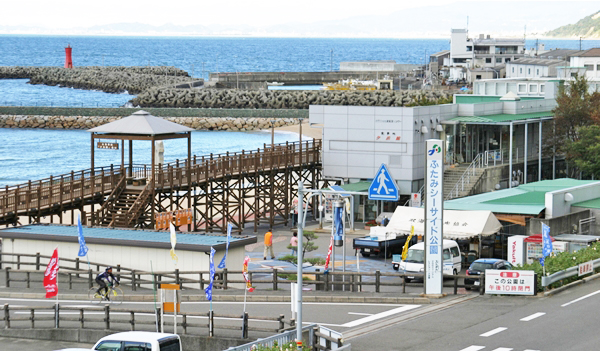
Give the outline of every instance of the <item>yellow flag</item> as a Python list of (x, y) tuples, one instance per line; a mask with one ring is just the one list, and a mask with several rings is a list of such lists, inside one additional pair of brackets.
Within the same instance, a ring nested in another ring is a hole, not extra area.
[(402, 251), (402, 259), (403, 261), (406, 260), (408, 248), (411, 240), (414, 235), (414, 226), (411, 226), (411, 232), (409, 236), (406, 241)]

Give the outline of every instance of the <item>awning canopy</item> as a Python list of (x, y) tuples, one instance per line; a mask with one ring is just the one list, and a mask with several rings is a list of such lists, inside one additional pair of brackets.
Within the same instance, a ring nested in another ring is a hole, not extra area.
[[(502, 227), (500, 223), (491, 211), (471, 211), (443, 210), (443, 237), (449, 239), (468, 239), (479, 235), (486, 236), (499, 232)], [(397, 235), (410, 235), (411, 227), (414, 225), (416, 235), (424, 235), (424, 209), (420, 208), (403, 206), (398, 206), (395, 211), (386, 228), (387, 233), (393, 233)]]

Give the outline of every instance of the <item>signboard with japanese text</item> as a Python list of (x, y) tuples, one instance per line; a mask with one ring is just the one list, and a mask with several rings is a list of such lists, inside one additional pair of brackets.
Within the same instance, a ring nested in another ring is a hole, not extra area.
[(535, 286), (535, 271), (507, 270), (485, 270), (485, 294), (492, 294), (523, 295), (536, 295)]
[(578, 276), (580, 276), (588, 274), (593, 273), (594, 269), (594, 266), (593, 261), (589, 261), (578, 265)]
[(425, 263), (425, 294), (442, 294), (443, 274), (442, 246), (443, 240), (443, 147), (443, 140), (431, 139), (426, 141), (425, 197)]
[(411, 194), (410, 205), (412, 207), (421, 207), (421, 193), (413, 193)]

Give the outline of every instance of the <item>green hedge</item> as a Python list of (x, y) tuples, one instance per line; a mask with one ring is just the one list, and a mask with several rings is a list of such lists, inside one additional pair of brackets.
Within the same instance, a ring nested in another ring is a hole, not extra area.
[[(600, 258), (600, 242), (596, 242), (587, 247), (575, 252), (565, 252), (549, 256), (545, 258), (546, 274), (550, 275), (574, 266)], [(531, 264), (526, 264), (514, 267), (517, 270), (533, 270), (537, 275), (537, 279), (538, 291), (543, 291), (541, 280), (543, 273), (543, 268), (540, 263), (537, 261)], [(564, 279), (549, 286), (550, 289), (557, 288), (589, 276), (587, 275), (580, 277), (576, 275), (572, 277)], [(600, 271), (600, 266), (593, 271), (598, 272)]]
[[(144, 108), (142, 109), (153, 115), (161, 117), (253, 117), (276, 118), (308, 118), (308, 110), (284, 109), (213, 109), (191, 108)], [(142, 108), (96, 108), (72, 107), (30, 107), (8, 106), (0, 106), (0, 115), (25, 115), (48, 116), (92, 116), (123, 117), (128, 116)]]

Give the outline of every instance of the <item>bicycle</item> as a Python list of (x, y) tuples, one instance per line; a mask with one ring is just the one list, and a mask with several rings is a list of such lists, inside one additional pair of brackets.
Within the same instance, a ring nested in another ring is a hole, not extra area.
[(122, 289), (117, 285), (109, 283), (104, 291), (102, 295), (97, 293), (97, 287), (92, 287), (88, 292), (88, 297), (91, 303), (99, 303), (105, 301), (109, 303), (120, 304), (122, 303), (124, 297), (124, 293)]

